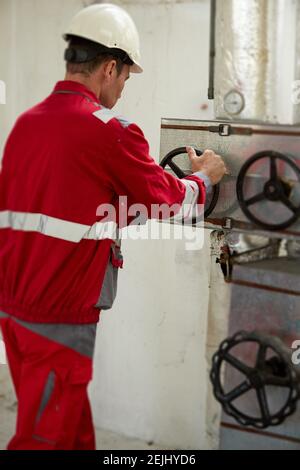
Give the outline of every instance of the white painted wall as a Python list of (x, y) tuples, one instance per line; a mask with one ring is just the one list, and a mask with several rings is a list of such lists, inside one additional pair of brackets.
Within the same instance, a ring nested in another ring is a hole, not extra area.
[[(125, 267), (120, 276), (118, 299), (112, 311), (103, 313), (98, 334), (94, 379), (91, 389), (91, 394), (96, 425), (132, 436), (143, 438), (176, 448), (207, 448), (205, 433), (207, 384), (205, 355), (210, 265), (207, 239), (205, 249), (198, 252), (186, 252), (182, 242), (158, 241), (124, 242)], [(160, 124), (161, 117), (174, 117), (203, 119), (212, 118), (211, 103), (205, 112), (200, 106), (207, 103), (208, 72), (209, 0), (160, 2), (150, 1), (125, 1), (126, 7), (135, 20), (141, 34), (144, 75), (132, 76), (118, 109), (141, 126), (150, 142), (153, 156), (158, 159)], [(7, 83), (7, 106), (0, 105), (0, 144), (1, 146), (16, 116), (49, 93), (55, 82), (63, 76), (63, 43), (60, 36), (67, 19), (85, 3), (79, 0), (0, 0), (0, 78)]]

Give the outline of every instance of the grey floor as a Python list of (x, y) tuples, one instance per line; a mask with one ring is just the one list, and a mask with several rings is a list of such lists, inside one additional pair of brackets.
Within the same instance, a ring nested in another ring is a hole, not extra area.
[[(5, 450), (7, 443), (12, 436), (14, 432), (17, 405), (11, 386), (10, 380), (5, 366), (0, 366), (0, 450)], [(98, 429), (96, 430), (97, 446), (97, 450), (154, 450), (158, 449), (161, 450), (164, 448), (154, 445), (148, 445), (147, 443), (140, 440), (129, 438), (106, 430)]]

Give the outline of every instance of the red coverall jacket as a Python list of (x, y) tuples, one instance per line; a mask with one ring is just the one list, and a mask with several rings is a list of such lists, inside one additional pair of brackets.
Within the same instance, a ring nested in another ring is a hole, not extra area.
[[(109, 307), (101, 297), (108, 266), (114, 241), (103, 229), (100, 217), (96, 215), (98, 206), (105, 203), (115, 204), (120, 196), (128, 196), (128, 205), (137, 203), (144, 204), (150, 212), (151, 204), (177, 204), (194, 203), (205, 204), (205, 187), (203, 181), (195, 176), (180, 180), (165, 172), (149, 155), (149, 147), (141, 130), (135, 125), (113, 115), (111, 111), (102, 107), (94, 94), (83, 85), (70, 81), (63, 81), (58, 83), (50, 96), (19, 118), (7, 141), (0, 176), (0, 310), (26, 322), (78, 324), (95, 323), (99, 320), (99, 309)], [(115, 267), (121, 264), (116, 255), (112, 260)]]

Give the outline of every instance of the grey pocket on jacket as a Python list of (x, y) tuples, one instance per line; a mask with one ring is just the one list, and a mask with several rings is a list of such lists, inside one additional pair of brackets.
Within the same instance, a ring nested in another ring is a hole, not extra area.
[(107, 310), (111, 308), (113, 304), (116, 297), (117, 289), (118, 274), (119, 268), (113, 266), (111, 259), (108, 264), (103, 282), (99, 299), (95, 307), (103, 310)]

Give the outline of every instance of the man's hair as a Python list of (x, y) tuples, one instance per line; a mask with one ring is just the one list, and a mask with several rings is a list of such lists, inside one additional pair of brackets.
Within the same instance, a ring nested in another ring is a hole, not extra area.
[[(133, 63), (125, 52), (115, 48), (111, 49), (86, 39), (75, 36), (67, 36), (68, 48), (65, 53), (65, 59), (67, 63), (66, 67), (68, 73), (73, 74), (81, 73), (88, 76), (92, 73), (103, 63), (111, 60), (115, 60), (118, 75), (120, 75), (123, 69), (125, 63), (132, 65)], [(79, 59), (82, 55), (82, 60)]]

